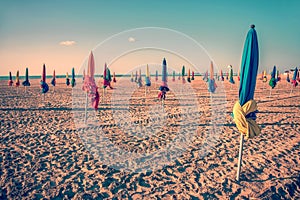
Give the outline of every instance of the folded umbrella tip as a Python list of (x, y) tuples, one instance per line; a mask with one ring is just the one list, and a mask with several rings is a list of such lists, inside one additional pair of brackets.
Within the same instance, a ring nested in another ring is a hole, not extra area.
[(255, 28), (255, 26), (256, 25), (252, 24), (251, 23), (250, 28)]

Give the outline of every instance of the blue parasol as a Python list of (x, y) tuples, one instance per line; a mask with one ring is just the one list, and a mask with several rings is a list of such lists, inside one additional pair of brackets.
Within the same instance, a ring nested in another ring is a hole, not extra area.
[(239, 182), (241, 164), (242, 160), (243, 143), (244, 135), (248, 138), (251, 138), (259, 134), (260, 134), (260, 129), (255, 121), (256, 117), (255, 113), (257, 110), (257, 105), (254, 100), (254, 93), (256, 84), (257, 72), (258, 70), (259, 54), (257, 36), (256, 32), (254, 28), (255, 26), (251, 24), (251, 28), (248, 33), (245, 41), (243, 54), (242, 59), (240, 73), (241, 71), (239, 94), (239, 101), (236, 102), (233, 109), (234, 120), (238, 129), (241, 134), (240, 146), (238, 167), (237, 174), (237, 179)]

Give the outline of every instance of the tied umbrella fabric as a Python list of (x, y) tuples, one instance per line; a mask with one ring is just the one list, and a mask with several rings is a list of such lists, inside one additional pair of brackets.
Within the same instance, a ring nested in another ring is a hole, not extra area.
[(264, 70), (263, 75), (263, 81), (264, 83), (267, 82), (267, 77), (266, 70)]
[(116, 79), (115, 72), (113, 72), (113, 82), (116, 83)]
[(231, 65), (229, 65), (229, 82), (233, 84), (235, 84), (235, 82), (233, 78), (233, 70)]
[(290, 83), (289, 72), (287, 72), (287, 78), (286, 79), (288, 83)]
[(44, 94), (48, 92), (49, 88), (48, 84), (46, 82), (46, 68), (45, 63), (43, 66), (42, 79), (40, 82), (40, 86), (42, 90), (43, 95)]
[(182, 78), (182, 82), (184, 85), (185, 81), (185, 77), (184, 79), (185, 75), (185, 66), (183, 66), (182, 69), (182, 74), (181, 72)]
[(68, 76), (68, 72), (66, 75), (66, 85), (69, 86), (70, 84), (70, 80)]
[(131, 76), (131, 82), (134, 82), (134, 76), (132, 71)]
[(196, 79), (194, 77), (194, 71), (192, 71), (192, 76), (191, 80), (192, 80)]
[(204, 81), (208, 82), (208, 71), (206, 71), (203, 78)]
[(71, 85), (73, 88), (76, 84), (75, 74), (75, 70), (76, 69), (72, 68), (72, 74)]
[(297, 66), (294, 71), (293, 77), (291, 82), (293, 86), (294, 87), (298, 86), (297, 79), (297, 73), (298, 71)]
[(16, 81), (15, 86), (18, 87), (20, 86), (19, 73), (19, 71), (17, 71), (16, 77)]
[(175, 79), (175, 71), (173, 71), (173, 75), (172, 80), (174, 83)]
[(111, 80), (111, 76), (109, 68), (108, 69), (106, 62), (104, 67), (103, 82), (103, 88), (105, 89), (107, 86), (111, 89), (113, 89), (110, 84)]
[(8, 86), (12, 86), (13, 84), (13, 82), (11, 72), (9, 72), (9, 75)]
[(222, 70), (220, 71), (221, 81), (224, 81), (224, 78)]
[(149, 87), (150, 86), (151, 86), (150, 76), (149, 67), (147, 64), (146, 70), (145, 83), (145, 85)]
[(95, 66), (93, 53), (91, 52), (89, 57), (88, 64), (88, 72), (85, 76), (83, 85), (82, 90), (86, 92), (91, 101), (91, 103), (92, 107), (96, 110), (98, 110), (98, 106), (100, 98), (98, 91), (98, 87), (96, 85), (94, 78)]
[(142, 87), (142, 82), (141, 69), (139, 70), (139, 74), (137, 82), (138, 87)]
[(166, 96), (166, 92), (170, 90), (169, 89), (167, 83), (167, 66), (165, 58), (164, 58), (162, 66), (162, 83), (160, 87), (159, 86), (160, 93), (159, 91), (158, 98), (161, 100), (165, 100)]
[(56, 84), (56, 80), (55, 69), (53, 72), (53, 77), (51, 81), (51, 83), (54, 87)]
[(261, 129), (257, 124), (254, 119), (248, 118), (247, 119), (247, 115), (256, 111), (257, 109), (257, 103), (253, 100), (249, 100), (242, 106), (241, 107), (240, 102), (237, 101), (234, 106), (233, 109), (234, 120), (237, 127), (240, 133), (244, 134), (246, 137), (246, 139), (255, 137), (256, 136), (260, 134), (261, 130)]
[(190, 83), (191, 82), (190, 73), (190, 68), (188, 71), (187, 81)]
[(255, 113), (257, 109), (257, 105), (254, 99), (254, 95), (258, 66), (258, 60), (259, 54), (258, 49), (258, 45), (256, 32), (253, 25), (249, 31), (246, 38), (242, 59), (241, 70), (241, 76), (239, 92), (239, 101), (236, 102), (234, 106), (233, 111), (234, 120), (237, 126), (238, 130), (248, 138), (251, 138), (255, 136), (260, 134), (260, 129), (255, 121), (256, 117)]
[(214, 93), (217, 87), (216, 82), (215, 84), (214, 73), (213, 66), (213, 62), (211, 62), (210, 71), (210, 76), (208, 84), (208, 91), (212, 93)]
[(279, 82), (281, 79), (279, 72), (279, 70), (277, 70), (276, 73), (276, 82)]
[(276, 65), (275, 67), (274, 65), (273, 70), (271, 74), (271, 78), (269, 82), (269, 84), (273, 90), (275, 88), (277, 80), (276, 82)]
[(29, 81), (28, 68), (26, 68), (25, 77), (25, 79), (22, 83), (23, 86), (30, 86), (31, 85)]

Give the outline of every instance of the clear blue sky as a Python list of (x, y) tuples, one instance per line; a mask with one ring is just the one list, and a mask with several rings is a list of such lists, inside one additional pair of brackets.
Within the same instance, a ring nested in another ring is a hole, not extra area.
[[(47, 1), (19, 0), (5, 0), (0, 2), (0, 75), (7, 75), (10, 70), (14, 73), (18, 68), (22, 74), (28, 66), (31, 74), (40, 74), (43, 62), (51, 69), (55, 68), (58, 74), (63, 74), (67, 71), (71, 72), (71, 67), (79, 68), (90, 51), (98, 44), (113, 34), (132, 28), (153, 26), (173, 29), (184, 33), (195, 39), (204, 47), (219, 66), (233, 65), (235, 71), (240, 65), (243, 44), (250, 24), (254, 23), (258, 34), (260, 51), (260, 69), (270, 69), (274, 64), (282, 70), (300, 65), (300, 10), (300, 0), (280, 0), (276, 1), (266, 0), (255, 0), (249, 1), (235, 0), (175, 1), (144, 0), (94, 1), (56, 0)], [(64, 46), (58, 44), (63, 41), (75, 41), (76, 45)]]

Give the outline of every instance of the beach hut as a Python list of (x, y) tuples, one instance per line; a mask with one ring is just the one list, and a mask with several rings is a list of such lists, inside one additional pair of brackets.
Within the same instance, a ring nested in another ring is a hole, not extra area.
[(255, 113), (257, 110), (257, 105), (254, 99), (254, 93), (256, 84), (257, 70), (258, 72), (259, 55), (257, 37), (257, 35), (253, 24), (251, 27), (247, 35), (246, 40), (244, 46), (243, 54), (241, 64), (241, 72), (239, 92), (239, 100), (234, 104), (233, 111), (234, 120), (236, 125), (238, 129), (241, 134), (239, 156), (238, 163), (237, 176), (236, 178), (238, 182), (240, 179), (240, 173), (242, 160), (242, 156), (244, 137), (248, 138), (252, 138), (260, 134), (261, 129), (256, 123), (256, 117)]

